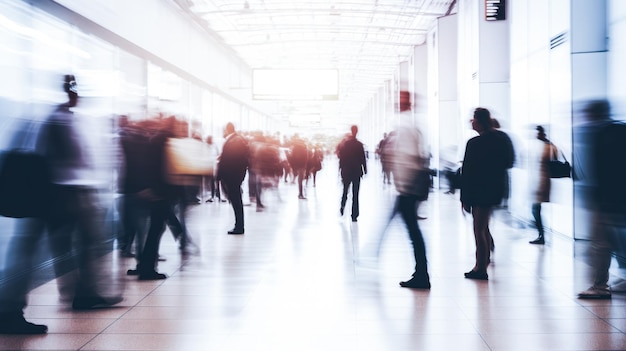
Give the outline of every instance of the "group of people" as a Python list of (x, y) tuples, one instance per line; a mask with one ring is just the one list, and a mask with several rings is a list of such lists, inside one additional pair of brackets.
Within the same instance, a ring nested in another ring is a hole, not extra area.
[[(233, 123), (228, 123), (223, 129), (225, 141), (219, 154), (209, 147), (204, 159), (209, 161), (188, 173), (171, 170), (185, 162), (172, 161), (174, 140), (193, 139), (205, 144), (197, 134), (188, 137), (190, 127), (186, 122), (169, 115), (133, 121), (122, 115), (118, 120), (117, 137), (104, 142), (108, 151), (101, 154), (92, 147), (99, 141), (91, 140), (107, 133), (85, 133), (90, 129), (98, 129), (93, 120), (78, 111), (79, 100), (78, 85), (73, 75), (64, 75), (62, 86), (69, 100), (59, 105), (42, 123), (29, 120), (29, 125), (18, 127), (15, 139), (23, 139), (22, 133), (33, 139), (31, 153), (40, 155), (46, 166), (45, 195), (36, 205), (45, 207), (40, 212), (17, 219), (15, 229), (7, 248), (0, 292), (0, 334), (39, 334), (47, 332), (47, 326), (25, 321), (23, 313), (42, 238), (47, 232), (56, 275), (60, 277), (59, 290), (62, 300), (70, 301), (72, 309), (79, 310), (110, 307), (122, 302), (123, 280), (113, 276), (113, 267), (108, 267), (102, 257), (114, 249), (115, 238), (123, 256), (135, 256), (138, 265), (125, 273), (140, 280), (166, 280), (166, 275), (157, 271), (160, 241), (168, 226), (182, 252), (186, 254), (193, 244), (187, 232), (185, 220), (189, 199), (197, 195), (203, 181), (209, 179), (218, 192), (220, 188), (234, 209), (235, 225), (227, 234), (245, 234), (241, 185), (247, 175), (260, 181), (251, 190), (261, 208), (261, 189), (266, 176), (279, 179), (284, 172), (277, 145), (261, 138), (255, 140), (237, 133)], [(101, 174), (117, 173), (119, 198), (117, 205), (121, 227), (118, 236), (106, 232), (105, 219), (106, 213), (101, 196), (111, 190), (110, 179), (98, 177), (99, 163), (107, 163), (108, 169)], [(11, 147), (22, 148), (21, 140), (16, 140)], [(321, 170), (321, 158), (318, 163), (312, 172)], [(117, 141), (120, 147), (112, 147), (111, 141)], [(69, 263), (63, 257), (72, 256)]]
[[(119, 140), (122, 159), (119, 169), (119, 190), (122, 195), (121, 212), (123, 235), (118, 238), (121, 250), (129, 254), (134, 244), (137, 267), (126, 272), (142, 280), (167, 279), (165, 274), (157, 272), (160, 239), (168, 226), (183, 251), (192, 244), (185, 225), (185, 214), (190, 194), (196, 195), (201, 184), (209, 175), (214, 189), (221, 189), (232, 206), (235, 222), (228, 235), (245, 234), (242, 184), (248, 175), (250, 195), (257, 203), (257, 211), (264, 207), (260, 194), (270, 178), (275, 184), (290, 170), (298, 184), (298, 198), (305, 199), (303, 182), (311, 177), (315, 186), (316, 173), (322, 168), (323, 153), (296, 135), (286, 143), (287, 153), (281, 158), (281, 144), (260, 135), (248, 137), (237, 132), (233, 123), (227, 123), (223, 130), (224, 143), (220, 153), (208, 152), (216, 163), (175, 178), (163, 170), (168, 168), (168, 144), (172, 139), (188, 137), (190, 126), (174, 117), (162, 117), (132, 122), (124, 118), (119, 119)], [(76, 310), (113, 306), (123, 300), (121, 294), (105, 295), (100, 282), (102, 275), (110, 274), (110, 269), (99, 267), (99, 257), (107, 251), (95, 197), (99, 190), (91, 170), (94, 166), (82, 141), (74, 109), (78, 102), (77, 84), (73, 75), (66, 75), (62, 86), (69, 99), (51, 114), (38, 133), (36, 150), (46, 158), (50, 173), (50, 208), (41, 216), (21, 219), (7, 251), (5, 277), (0, 289), (0, 334), (38, 334), (47, 332), (47, 327), (25, 321), (23, 314), (32, 273), (33, 257), (43, 233), (49, 231), (54, 253), (60, 255), (71, 250), (73, 233), (79, 233), (77, 276), (71, 285), (59, 287)], [(495, 128), (489, 109), (475, 108), (471, 124), (478, 135), (467, 142), (461, 170), (461, 208), (472, 215), (476, 248), (474, 266), (464, 274), (467, 279), (488, 280), (488, 269), (495, 244), (489, 226), (494, 207), (500, 204), (508, 189), (508, 171), (516, 161), (513, 145), (507, 134)], [(589, 131), (588, 153), (592, 158), (594, 194), (595, 276), (592, 288), (578, 294), (582, 298), (607, 298), (611, 296), (608, 281), (614, 231), (624, 223), (622, 202), (626, 195), (626, 188), (620, 181), (621, 170), (609, 156), (626, 141), (626, 126), (611, 120), (608, 102), (593, 102), (585, 111), (594, 126)], [(400, 283), (401, 288), (430, 289), (425, 242), (418, 224), (417, 207), (428, 195), (420, 181), (428, 170), (428, 158), (422, 133), (408, 122), (406, 112), (410, 110), (408, 92), (401, 93), (398, 129), (390, 133), (385, 154), (380, 154), (386, 183), (393, 181), (398, 194), (388, 221), (399, 214), (406, 226), (413, 249), (415, 265), (411, 278)], [(351, 220), (357, 222), (359, 215), (359, 194), (361, 178), (368, 173), (365, 146), (357, 139), (358, 127), (354, 124), (336, 149), (343, 188), (338, 212), (344, 215), (350, 189), (352, 189)], [(531, 244), (545, 243), (540, 203), (549, 201), (550, 179), (547, 164), (556, 151), (542, 127), (537, 126), (537, 136), (544, 144), (539, 171), (542, 175), (532, 209), (539, 235)]]
[[(581, 110), (581, 123), (575, 127), (576, 139), (574, 146), (574, 188), (582, 188), (584, 205), (591, 215), (590, 236), (590, 261), (592, 286), (577, 295), (582, 299), (610, 299), (609, 272), (613, 254), (617, 248), (619, 234), (626, 224), (626, 185), (622, 178), (626, 171), (626, 163), (619, 159), (626, 149), (626, 124), (612, 119), (610, 103), (606, 100), (594, 100), (587, 103)], [(494, 246), (489, 227), (489, 220), (494, 207), (500, 204), (508, 186), (507, 169), (512, 167), (515, 156), (510, 138), (494, 127), (488, 109), (476, 108), (471, 125), (480, 135), (468, 141), (461, 169), (461, 200), (463, 209), (473, 214), (473, 224), (476, 243), (476, 264), (465, 276), (471, 279), (488, 279), (487, 268), (490, 262), (490, 252)], [(541, 214), (542, 204), (550, 201), (552, 178), (556, 177), (551, 169), (551, 164), (560, 157), (557, 147), (548, 139), (545, 128), (538, 124), (536, 138), (542, 145), (538, 158), (537, 174), (532, 203), (532, 212), (538, 235), (530, 244), (545, 245), (545, 230)]]
[[(603, 299), (612, 297), (608, 282), (611, 262), (620, 230), (626, 225), (625, 211), (626, 185), (621, 178), (626, 172), (626, 162), (615, 161), (615, 155), (621, 154), (626, 148), (626, 124), (611, 119), (610, 103), (605, 100), (590, 101), (582, 111), (584, 121), (574, 152), (578, 173), (574, 175), (574, 183), (583, 182), (589, 189), (584, 190), (592, 196), (587, 201), (592, 214), (590, 263), (592, 268), (592, 287), (577, 294), (580, 299)], [(488, 269), (495, 246), (489, 225), (493, 212), (508, 195), (509, 183), (509, 170), (515, 164), (515, 150), (510, 137), (495, 126), (490, 111), (484, 108), (476, 108), (471, 119), (472, 128), (478, 134), (467, 142), (458, 180), (461, 193), (460, 198), (462, 210), (472, 215), (475, 244), (475, 265), (463, 275), (468, 279), (489, 280)], [(420, 199), (415, 190), (416, 171), (425, 164), (419, 160), (425, 156), (420, 141), (421, 134), (414, 128), (397, 128), (387, 135), (379, 145), (377, 152), (381, 160), (384, 182), (388, 184), (393, 177), (398, 195), (390, 220), (397, 213), (401, 214), (410, 236), (415, 258), (415, 269), (411, 279), (400, 283), (402, 287), (425, 289), (430, 288), (424, 242), (416, 217)], [(541, 214), (542, 203), (550, 202), (551, 178), (550, 163), (558, 158), (558, 150), (548, 138), (544, 126), (536, 126), (536, 137), (543, 145), (538, 158), (537, 177), (532, 204), (532, 212), (539, 235), (530, 244), (545, 245), (545, 231)]]

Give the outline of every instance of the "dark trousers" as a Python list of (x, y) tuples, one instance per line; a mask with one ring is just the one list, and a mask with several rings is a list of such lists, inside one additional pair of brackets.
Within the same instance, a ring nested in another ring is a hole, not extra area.
[(544, 227), (542, 222), (541, 211), (541, 203), (536, 203), (532, 204), (532, 214), (534, 218), (539, 237), (544, 237)]
[[(56, 258), (54, 268), (57, 275), (65, 274), (69, 268), (77, 267), (77, 276), (66, 276), (67, 280), (61, 281), (58, 289), (63, 299), (80, 298), (88, 298), (102, 293), (101, 285), (111, 276), (110, 266), (107, 270), (102, 267), (103, 261), (98, 258), (112, 248), (112, 244), (106, 241), (103, 234), (102, 214), (98, 209), (94, 190), (86, 188), (67, 186), (54, 186), (52, 193), (54, 207), (47, 218), (29, 218), (17, 219), (15, 230), (6, 251), (5, 271), (4, 280), (0, 287), (0, 313), (20, 313), (26, 305), (26, 299), (31, 283), (35, 255), (40, 248), (43, 236), (48, 233), (52, 256)], [(74, 263), (60, 259), (75, 251), (76, 255)]]
[(347, 200), (348, 191), (351, 184), (352, 184), (352, 209), (351, 215), (352, 219), (356, 219), (359, 215), (359, 195), (360, 181), (360, 177), (354, 179), (342, 179), (343, 185), (343, 191), (341, 201), (341, 209), (344, 210)]
[(413, 248), (415, 263), (415, 270), (413, 276), (419, 278), (424, 277), (428, 272), (425, 245), (421, 231), (418, 224), (417, 215), (417, 207), (418, 201), (416, 196), (408, 195), (399, 195), (396, 199), (395, 205), (391, 217), (392, 218), (399, 213), (406, 225)]
[(122, 209), (121, 213), (123, 226), (123, 236), (120, 242), (121, 249), (126, 253), (130, 253), (134, 241), (135, 244), (135, 253), (138, 260), (145, 240), (147, 224), (150, 214), (149, 208), (144, 200), (142, 200), (137, 194), (124, 194), (122, 198)]
[(171, 206), (169, 202), (161, 200), (162, 201), (156, 201), (150, 204), (150, 226), (142, 249), (137, 268), (140, 274), (149, 274), (156, 271), (156, 266), (158, 258), (159, 247), (161, 238), (165, 230), (166, 220), (171, 210)]
[(235, 218), (235, 223), (234, 230), (244, 230), (244, 216), (242, 196), (241, 186), (241, 182), (230, 182), (222, 181), (222, 185), (231, 203), (234, 212)]

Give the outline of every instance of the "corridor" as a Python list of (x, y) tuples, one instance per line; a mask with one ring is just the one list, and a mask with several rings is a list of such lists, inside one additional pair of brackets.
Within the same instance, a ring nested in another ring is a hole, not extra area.
[[(470, 217), (463, 216), (457, 195), (444, 194), (445, 189), (433, 191), (418, 213), (428, 218), (419, 222), (426, 241), (432, 290), (401, 289), (397, 282), (408, 279), (413, 267), (411, 245), (401, 220), (395, 219), (385, 234), (380, 258), (357, 260), (362, 249), (378, 239), (395, 194), (392, 186), (382, 184), (377, 161), (370, 159), (370, 171), (361, 184), (361, 215), (356, 223), (351, 222), (349, 214), (339, 217), (340, 186), (335, 159), (327, 158), (314, 188), (310, 181), (306, 189), (306, 200), (298, 200), (296, 184), (280, 182), (279, 189), (264, 192), (265, 210), (257, 213), (254, 205), (245, 206), (246, 235), (226, 235), (233, 222), (232, 208), (225, 202), (204, 203), (190, 208), (188, 228), (200, 251), (182, 259), (169, 231), (162, 237), (160, 271), (170, 276), (164, 281), (141, 281), (125, 276), (124, 301), (115, 308), (76, 313), (59, 300), (55, 279), (32, 290), (25, 313), (26, 320), (49, 325), (48, 335), (28, 336), (0, 335), (0, 350), (252, 350), (256, 351), (293, 350), (395, 351), (432, 350), (626, 350), (626, 294), (615, 293), (612, 300), (578, 300), (575, 293), (589, 286), (584, 256), (585, 242), (575, 242), (563, 236), (548, 234), (546, 246), (528, 245), (536, 233), (499, 210), (491, 226), (496, 246), (488, 281), (467, 280), (462, 276), (474, 263), (474, 246)], [(116, 275), (134, 267), (134, 259), (117, 257), (118, 250), (110, 257)], [(612, 282), (625, 274), (614, 265)]]

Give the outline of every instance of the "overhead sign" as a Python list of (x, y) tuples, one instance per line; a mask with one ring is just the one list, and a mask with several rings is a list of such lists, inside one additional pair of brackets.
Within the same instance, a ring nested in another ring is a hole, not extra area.
[(485, 20), (490, 21), (506, 20), (505, 11), (505, 0), (485, 0)]
[(252, 79), (252, 90), (253, 98), (259, 100), (337, 100), (339, 93), (339, 77), (338, 70), (334, 69), (315, 69), (311, 70), (289, 69), (254, 69)]

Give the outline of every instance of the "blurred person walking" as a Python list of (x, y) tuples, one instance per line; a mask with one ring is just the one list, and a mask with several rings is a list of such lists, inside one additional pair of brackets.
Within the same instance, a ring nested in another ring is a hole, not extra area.
[(322, 169), (322, 167), (324, 156), (320, 145), (312, 147), (309, 153), (308, 163), (307, 167), (307, 185), (308, 183), (308, 178), (312, 178), (313, 183), (313, 187), (317, 187), (316, 186), (317, 173)]
[[(210, 191), (210, 197), (204, 202), (213, 202), (215, 198), (220, 199), (220, 194), (219, 185), (216, 181), (215, 172), (211, 174), (204, 177), (204, 182), (206, 190)], [(210, 155), (214, 161), (213, 166), (214, 170), (216, 167), (215, 163), (219, 155), (219, 151), (217, 147), (213, 142), (213, 138), (210, 134), (205, 140), (208, 146)]]
[(411, 279), (399, 283), (401, 287), (423, 289), (430, 289), (430, 283), (427, 265), (426, 250), (423, 236), (418, 224), (417, 210), (421, 201), (427, 198), (430, 188), (430, 180), (429, 171), (426, 166), (427, 156), (423, 153), (422, 134), (416, 127), (404, 127), (396, 129), (393, 143), (394, 147), (393, 152), (390, 156), (391, 168), (395, 187), (398, 193), (393, 210), (387, 225), (395, 215), (400, 214), (406, 226), (412, 245), (415, 263), (415, 267)]
[[(6, 278), (0, 289), (0, 334), (39, 334), (47, 332), (47, 326), (30, 323), (24, 319), (23, 314), (33, 271), (33, 260), (39, 241), (47, 229), (49, 236), (53, 257), (61, 257), (76, 250), (76, 274), (60, 281), (59, 289), (62, 299), (72, 299), (72, 309), (79, 310), (108, 307), (123, 301), (121, 295), (103, 296), (105, 285), (110, 284), (111, 270), (103, 268), (101, 256), (108, 251), (102, 229), (103, 211), (98, 207), (97, 192), (102, 184), (98, 182), (93, 159), (80, 124), (83, 117), (73, 114), (79, 100), (76, 81), (74, 75), (64, 75), (63, 88), (68, 97), (68, 101), (60, 105), (47, 119), (39, 132), (36, 149), (46, 159), (50, 174), (50, 197), (35, 200), (49, 202), (48, 211), (43, 216), (20, 219), (9, 246), (5, 272)], [(67, 272), (57, 262), (55, 270), (58, 277)], [(74, 240), (74, 231), (78, 234), (78, 240)]]
[(575, 143), (575, 153), (585, 158), (577, 158), (574, 164), (578, 166), (575, 172), (575, 182), (584, 181), (590, 186), (589, 192), (591, 196), (588, 200), (592, 216), (589, 263), (591, 267), (591, 275), (592, 286), (586, 290), (579, 293), (578, 297), (582, 299), (610, 299), (612, 294), (609, 284), (609, 271), (612, 259), (612, 254), (616, 248), (616, 240), (621, 235), (626, 224), (626, 184), (623, 177), (626, 172), (626, 161), (622, 158), (626, 153), (626, 124), (612, 119), (610, 102), (604, 100), (596, 100), (588, 103), (583, 110), (585, 125), (577, 127), (583, 132), (584, 143)]
[[(136, 123), (132, 123), (126, 118), (121, 118), (119, 122), (120, 129), (120, 146), (122, 154), (122, 163), (119, 171), (118, 184), (119, 191), (122, 195), (121, 217), (123, 225), (123, 236), (120, 242), (123, 257), (134, 257), (138, 260), (144, 243), (148, 225), (149, 209), (141, 200), (137, 194), (145, 188), (144, 179), (147, 159), (143, 156), (148, 153), (150, 136), (148, 129)], [(134, 244), (136, 253), (131, 252)]]
[[(167, 279), (166, 275), (156, 271), (159, 254), (160, 241), (167, 225), (171, 225), (172, 232), (177, 240), (185, 229), (178, 221), (173, 212), (173, 202), (178, 194), (166, 179), (165, 153), (166, 143), (169, 135), (167, 123), (162, 119), (148, 119), (138, 123), (137, 128), (142, 134), (128, 134), (126, 138), (122, 138), (122, 145), (124, 152), (124, 169), (122, 176), (127, 186), (127, 195), (130, 201), (126, 204), (131, 207), (124, 211), (131, 216), (127, 221), (136, 234), (135, 241), (135, 246), (137, 261), (136, 269), (128, 269), (127, 275), (138, 276), (138, 280), (156, 280)], [(146, 221), (150, 222), (146, 233)]]
[(541, 214), (542, 203), (550, 201), (551, 181), (549, 170), (549, 160), (557, 158), (557, 149), (547, 138), (545, 130), (541, 125), (536, 127), (537, 134), (536, 138), (542, 142), (542, 147), (540, 153), (539, 153), (537, 178), (534, 201), (532, 205), (532, 213), (538, 233), (538, 237), (528, 243), (532, 244), (542, 245), (545, 243), (544, 232), (544, 227)]
[(218, 161), (217, 174), (217, 180), (220, 181), (233, 209), (235, 217), (235, 224), (233, 229), (227, 232), (229, 234), (244, 234), (245, 230), (244, 225), (244, 216), (241, 186), (245, 177), (249, 164), (249, 160), (250, 152), (248, 142), (244, 137), (237, 133), (233, 123), (228, 122), (224, 129), (223, 135), (225, 139), (221, 154)]
[(471, 139), (467, 143), (461, 172), (462, 176), (461, 197), (462, 208), (473, 216), (473, 225), (476, 247), (476, 263), (470, 271), (464, 274), (467, 279), (488, 280), (487, 268), (490, 262), (490, 252), (494, 245), (489, 228), (489, 223), (494, 206), (499, 205), (505, 195), (507, 185), (505, 181), (507, 171), (514, 164), (514, 151), (511, 141), (505, 133), (494, 129), (493, 124), (489, 110), (480, 107), (475, 109), (472, 121), (472, 127), (479, 135)]
[(390, 154), (390, 150), (393, 150), (393, 145), (389, 144), (393, 141), (393, 136), (394, 130), (390, 133), (384, 133), (384, 137), (379, 141), (377, 152), (378, 152), (382, 170), (383, 178), (383, 184), (391, 184), (391, 157), (394, 156)]
[(293, 177), (294, 181), (297, 177), (298, 187), (298, 199), (305, 199), (303, 186), (304, 180), (307, 174), (308, 154), (308, 149), (305, 141), (296, 134), (291, 140), (291, 144), (289, 156), (289, 162), (293, 173)]
[(356, 222), (359, 215), (359, 197), (360, 181), (362, 176), (367, 174), (367, 166), (365, 153), (363, 144), (356, 137), (359, 128), (355, 125), (351, 125), (351, 134), (347, 139), (343, 140), (338, 149), (339, 167), (343, 185), (343, 189), (340, 207), (340, 214), (343, 216), (349, 189), (352, 184), (352, 203), (351, 214), (352, 222)]
[(409, 113), (412, 105), (409, 91), (400, 91), (399, 113), (397, 117), (397, 127), (387, 135), (386, 140), (381, 151), (386, 155), (397, 194), (393, 207), (388, 219), (384, 224), (375, 243), (365, 245), (363, 259), (367, 260), (373, 254), (375, 258), (379, 257), (385, 233), (394, 217), (399, 214), (404, 222), (412, 245), (415, 263), (414, 270), (411, 279), (398, 283), (402, 287), (420, 289), (430, 289), (431, 285), (428, 272), (425, 243), (418, 221), (417, 211), (420, 203), (427, 199), (430, 191), (430, 172), (427, 166), (429, 156), (424, 147), (424, 139), (420, 130), (411, 123), (412, 118)]

